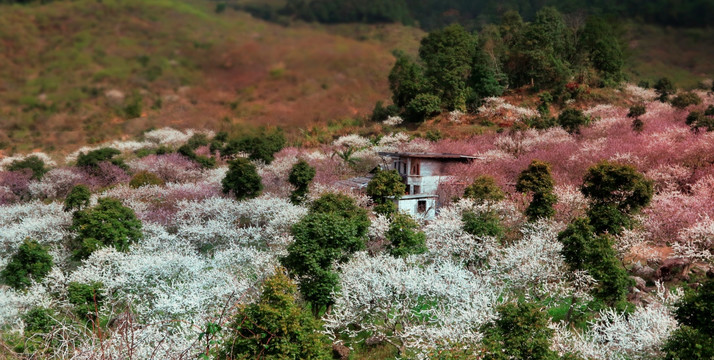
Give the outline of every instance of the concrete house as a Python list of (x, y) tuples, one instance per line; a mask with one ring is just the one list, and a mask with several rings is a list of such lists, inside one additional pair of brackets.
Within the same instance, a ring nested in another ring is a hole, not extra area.
[(397, 170), (402, 177), (406, 186), (406, 193), (400, 199), (394, 201), (400, 211), (406, 212), (414, 217), (429, 220), (435, 218), (438, 201), (437, 191), (439, 184), (450, 178), (449, 165), (457, 163), (464, 163), (472, 161), (475, 157), (466, 155), (442, 153), (378, 153), (383, 159), (382, 169), (387, 170)]

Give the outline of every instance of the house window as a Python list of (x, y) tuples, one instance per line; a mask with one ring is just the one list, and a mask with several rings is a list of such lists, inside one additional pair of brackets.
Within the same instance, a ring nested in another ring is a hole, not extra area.
[(410, 173), (410, 175), (414, 175), (419, 176), (420, 174), (420, 164), (419, 160), (413, 159), (412, 158)]
[(402, 166), (401, 167), (402, 170), (401, 171), (402, 174), (406, 174), (407, 167), (406, 169), (406, 163), (401, 163)]
[(421, 190), (419, 185), (414, 185), (413, 188), (413, 194), (420, 194), (421, 192)]
[(426, 200), (419, 200), (417, 206), (417, 212), (420, 213), (425, 213), (427, 208), (427, 204)]

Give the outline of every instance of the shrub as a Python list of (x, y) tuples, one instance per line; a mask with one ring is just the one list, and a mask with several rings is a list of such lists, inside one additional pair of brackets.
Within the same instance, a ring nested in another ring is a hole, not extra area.
[(658, 96), (658, 100), (662, 102), (666, 102), (671, 94), (675, 93), (675, 88), (672, 82), (667, 77), (663, 77), (656, 82), (653, 87), (655, 91)]
[(31, 240), (25, 240), (19, 247), (17, 252), (11, 257), (9, 262), (5, 268), (0, 273), (0, 278), (4, 284), (8, 285), (18, 290), (24, 289), (31, 285), (32, 281), (39, 282), (49, 273), (53, 265), (53, 259), (45, 247), (41, 246), (37, 241)]
[(165, 182), (160, 178), (156, 175), (150, 172), (146, 171), (140, 171), (132, 177), (131, 181), (129, 182), (129, 186), (136, 189), (137, 188), (150, 185), (164, 186)]
[(142, 225), (132, 209), (123, 206), (119, 200), (111, 198), (99, 198), (97, 206), (84, 210), (80, 210), (74, 213), (71, 230), (77, 232), (77, 236), (74, 240), (72, 245), (75, 259), (82, 259), (88, 257), (93, 251), (105, 246), (113, 246), (119, 251), (128, 251), (129, 244), (138, 240), (142, 235), (141, 229)]
[(557, 120), (558, 124), (571, 134), (576, 133), (580, 133), (580, 127), (588, 124), (591, 120), (580, 110), (571, 108), (565, 110), (558, 116)]
[(56, 323), (56, 322), (53, 318), (55, 312), (51, 309), (40, 307), (34, 307), (21, 316), (22, 319), (25, 324), (24, 329), (25, 333), (37, 333), (46, 334), (50, 332)]
[(462, 219), (464, 226), (464, 231), (472, 235), (479, 237), (484, 236), (501, 237), (505, 230), (501, 224), (500, 217), (495, 212), (491, 211), (482, 212), (477, 214), (472, 211), (463, 212)]
[(113, 148), (100, 148), (102, 149), (92, 150), (86, 154), (80, 153), (77, 159), (77, 166), (95, 169), (99, 169), (99, 163), (102, 162), (107, 161), (125, 170), (129, 169), (128, 168), (121, 158), (115, 158), (116, 155), (120, 155), (122, 153), (118, 150)]
[(520, 173), (516, 185), (516, 190), (523, 193), (532, 192), (533, 198), (530, 204), (526, 210), (527, 217), (532, 221), (542, 218), (550, 218), (555, 214), (554, 205), (557, 201), (557, 197), (553, 194), (554, 184), (551, 174), (550, 168), (550, 164), (536, 160), (533, 160), (527, 169)]
[(702, 99), (696, 94), (692, 92), (685, 92), (679, 94), (672, 99), (671, 104), (675, 107), (679, 109), (683, 109), (691, 105), (698, 105), (702, 103)]
[(249, 154), (249, 160), (259, 160), (269, 164), (274, 160), (274, 154), (281, 150), (286, 145), (286, 139), (281, 129), (277, 129), (271, 132), (261, 129), (257, 135), (244, 135), (236, 139), (232, 139), (221, 147), (213, 146), (220, 151), (222, 157), (230, 157), (235, 155), (239, 152), (244, 152)]
[[(366, 190), (366, 194), (372, 198), (376, 205), (383, 205), (380, 207), (375, 207), (375, 211), (385, 215), (393, 212), (396, 208), (393, 204), (393, 200), (397, 200), (402, 197), (405, 192), (406, 187), (401, 176), (396, 170), (388, 170), (390, 171), (379, 170), (368, 184)], [(390, 203), (393, 205), (386, 205)]]
[(292, 168), (288, 177), (288, 182), (295, 187), (294, 191), (290, 194), (290, 199), (293, 204), (298, 204), (304, 201), (309, 189), (309, 185), (313, 179), (316, 173), (315, 168), (310, 166), (305, 160), (300, 159)]
[(698, 111), (693, 111), (688, 114), (685, 122), (693, 129), (691, 130), (697, 131), (701, 128), (707, 129), (705, 131), (710, 131), (714, 130), (714, 115), (707, 115), (706, 112), (704, 114)]
[(78, 185), (73, 187), (69, 194), (67, 196), (64, 201), (64, 211), (66, 212), (74, 210), (80, 210), (85, 207), (89, 206), (90, 202), (91, 193), (88, 187), (84, 185)]
[(497, 202), (502, 200), (505, 196), (503, 192), (492, 177), (486, 175), (482, 175), (474, 179), (473, 183), (465, 188), (463, 197), (471, 199), (479, 203), (487, 202)]
[(675, 312), (675, 317), (682, 326), (673, 333), (663, 348), (666, 360), (701, 359), (714, 359), (714, 316), (711, 310), (714, 305), (714, 279), (709, 278), (695, 291), (688, 291), (678, 303)]
[(375, 122), (381, 122), (385, 120), (391, 116), (395, 116), (399, 115), (399, 108), (395, 105), (389, 105), (385, 107), (382, 101), (377, 101), (371, 115), (371, 120)]
[(229, 169), (222, 181), (222, 191), (227, 194), (232, 191), (234, 195), (238, 200), (242, 200), (252, 198), (259, 196), (263, 188), (260, 175), (258, 175), (256, 168), (249, 160), (243, 158), (239, 158), (229, 162)]
[(309, 208), (309, 213), (324, 213), (329, 214), (333, 213), (345, 219), (349, 219), (356, 222), (358, 225), (358, 230), (361, 235), (365, 235), (370, 223), (366, 210), (358, 206), (353, 198), (342, 194), (328, 193), (323, 195), (312, 203)]
[(83, 319), (92, 321), (96, 320), (97, 314), (104, 300), (103, 289), (103, 285), (97, 281), (90, 284), (84, 284), (76, 282), (70, 282), (67, 287), (69, 303), (73, 305), (75, 314)]
[(215, 159), (203, 156), (197, 155), (191, 145), (185, 144), (180, 147), (176, 152), (198, 163), (201, 167), (210, 169), (215, 167), (216, 163)]
[(421, 122), (434, 115), (438, 114), (441, 110), (441, 101), (438, 96), (426, 93), (422, 93), (417, 95), (414, 99), (409, 102), (406, 107), (407, 117), (411, 122)]
[(402, 257), (413, 254), (419, 254), (424, 253), (427, 249), (425, 244), (426, 238), (425, 234), (419, 230), (419, 226), (409, 215), (396, 213), (384, 237), (391, 243), (386, 248), (392, 256), (398, 257)]
[(48, 170), (45, 166), (45, 163), (37, 156), (33, 155), (20, 160), (15, 160), (7, 167), (6, 171), (18, 171), (28, 169), (33, 172), (32, 179), (40, 180)]
[(299, 305), (296, 286), (281, 270), (274, 275), (264, 281), (260, 298), (256, 303), (241, 306), (228, 327), (229, 333), (224, 346), (218, 355), (218, 359), (260, 358), (271, 359), (305, 359), (326, 360), (331, 358), (327, 339), (321, 334), (319, 322), (315, 319)]
[(644, 105), (635, 105), (631, 107), (630, 108), (627, 117), (634, 118), (638, 118), (646, 113), (646, 109)]
[(142, 100), (141, 96), (137, 93), (135, 93), (129, 98), (127, 103), (123, 109), (123, 113), (126, 119), (132, 119), (136, 118), (141, 117), (142, 113)]

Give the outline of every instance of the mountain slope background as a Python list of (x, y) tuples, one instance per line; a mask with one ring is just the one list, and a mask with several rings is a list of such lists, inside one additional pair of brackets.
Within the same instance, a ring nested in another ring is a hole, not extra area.
[[(387, 76), (395, 60), (392, 51), (398, 49), (414, 55), (425, 32), (415, 27), (398, 24), (344, 24), (330, 25), (292, 21), (283, 25), (258, 19), (229, 7), (218, 15), (215, 1), (193, 0), (104, 0), (79, 0), (9, 5), (0, 5), (0, 151), (7, 154), (38, 149), (67, 152), (80, 146), (115, 138), (129, 138), (149, 129), (166, 126), (200, 128), (238, 132), (259, 126), (279, 126), (285, 129), (290, 139), (307, 145), (331, 140), (333, 136), (370, 126), (365, 120), (377, 101), (390, 99)], [(714, 30), (702, 28), (672, 28), (629, 22), (622, 26), (629, 46), (630, 59), (626, 70), (632, 81), (653, 80), (668, 75), (680, 86), (690, 88), (714, 73)], [(281, 6), (282, 1), (253, 1), (257, 5)]]

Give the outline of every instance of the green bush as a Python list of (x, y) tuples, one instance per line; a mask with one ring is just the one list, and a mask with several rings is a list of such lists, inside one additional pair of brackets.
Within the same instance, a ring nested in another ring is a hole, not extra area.
[(165, 182), (160, 178), (156, 175), (150, 172), (146, 171), (140, 171), (132, 177), (129, 183), (129, 186), (136, 189), (137, 188), (144, 186), (154, 185), (159, 186), (164, 186)]
[(379, 170), (366, 186), (366, 194), (371, 197), (375, 204), (384, 206), (375, 209), (376, 212), (387, 215), (397, 208), (387, 204), (399, 199), (405, 194), (406, 187), (400, 174), (395, 170)]
[(385, 107), (382, 101), (377, 101), (371, 115), (371, 120), (375, 122), (380, 122), (385, 120), (391, 116), (395, 116), (399, 115), (399, 108), (395, 105), (389, 105)]
[(261, 176), (258, 175), (256, 167), (248, 160), (244, 158), (239, 158), (230, 162), (228, 171), (222, 182), (222, 191), (227, 194), (232, 191), (237, 200), (242, 200), (252, 198), (259, 196), (263, 188)]
[(497, 202), (502, 200), (505, 196), (503, 192), (492, 177), (486, 175), (482, 175), (474, 179), (473, 183), (465, 188), (463, 197), (471, 199), (478, 203), (489, 202)]
[(203, 156), (198, 155), (193, 151), (195, 150), (190, 144), (185, 144), (180, 147), (176, 152), (198, 163), (201, 167), (210, 169), (215, 167), (216, 163), (215, 159)]
[(524, 193), (532, 192), (533, 198), (530, 204), (526, 210), (526, 214), (530, 221), (534, 221), (540, 218), (550, 218), (555, 214), (554, 205), (557, 201), (557, 197), (553, 194), (554, 184), (550, 170), (550, 164), (536, 160), (533, 160), (527, 169), (520, 173), (516, 185), (516, 191)]
[(219, 146), (220, 140), (212, 147), (220, 151), (222, 157), (230, 157), (235, 155), (240, 152), (249, 153), (249, 160), (259, 160), (269, 164), (274, 160), (274, 154), (281, 150), (286, 144), (286, 139), (281, 129), (276, 129), (270, 132), (265, 129), (261, 129), (256, 135), (244, 135), (236, 139), (231, 139), (225, 144)]
[(581, 110), (569, 108), (565, 110), (558, 116), (557, 120), (558, 124), (571, 134), (576, 133), (580, 133), (580, 128), (585, 125), (589, 124), (590, 120)]
[(53, 265), (53, 258), (48, 252), (46, 248), (42, 246), (36, 241), (27, 239), (19, 247), (17, 252), (12, 255), (8, 264), (0, 273), (0, 278), (4, 284), (8, 285), (18, 290), (24, 289), (31, 285), (32, 281), (39, 282), (49, 273)]
[(260, 298), (256, 303), (241, 306), (228, 327), (228, 335), (223, 347), (216, 359), (303, 359), (326, 360), (331, 359), (329, 340), (320, 333), (320, 323), (299, 305), (296, 285), (279, 269), (276, 274), (264, 281)]
[(418, 95), (406, 105), (406, 110), (407, 118), (413, 122), (421, 122), (432, 116), (433, 116), (441, 112), (441, 100), (438, 96), (426, 93), (418, 94)]
[(675, 107), (679, 109), (683, 109), (691, 105), (698, 105), (702, 103), (702, 99), (696, 94), (692, 92), (685, 92), (679, 94), (672, 99), (671, 104)]
[(45, 164), (38, 156), (33, 155), (20, 160), (15, 160), (5, 169), (8, 171), (20, 171), (26, 169), (31, 170), (33, 175), (32, 177), (33, 179), (40, 180), (48, 170), (45, 166)]
[(695, 291), (690, 289), (678, 303), (675, 312), (675, 317), (682, 326), (673, 333), (663, 348), (666, 360), (683, 360), (695, 359), (708, 360), (714, 358), (714, 315), (711, 310), (714, 306), (714, 278), (709, 278)]
[(125, 170), (129, 169), (128, 168), (122, 159), (114, 157), (121, 154), (119, 150), (111, 148), (100, 148), (102, 149), (92, 150), (86, 154), (80, 153), (77, 159), (77, 166), (91, 168), (97, 168), (99, 163), (107, 161), (115, 165), (120, 167)]
[(288, 178), (288, 182), (295, 187), (290, 196), (291, 203), (298, 204), (303, 202), (309, 190), (309, 185), (313, 179), (316, 173), (315, 168), (311, 167), (305, 160), (301, 159), (291, 168)]
[(51, 309), (40, 307), (34, 307), (21, 316), (22, 319), (25, 324), (24, 331), (31, 334), (34, 333), (46, 334), (50, 332), (57, 323), (53, 318), (55, 312)]
[(472, 211), (463, 212), (462, 218), (464, 231), (472, 235), (480, 237), (483, 236), (490, 236), (499, 238), (504, 235), (504, 230), (500, 218), (497, 213), (490, 211), (478, 213), (478, 214)]
[(662, 102), (666, 102), (669, 98), (670, 95), (674, 94), (676, 90), (673, 84), (669, 78), (663, 77), (656, 82), (653, 87), (658, 96), (658, 100)]
[(89, 206), (90, 202), (91, 193), (88, 187), (84, 185), (78, 185), (73, 187), (69, 194), (67, 196), (64, 201), (64, 211), (66, 212), (76, 210), (80, 210), (85, 207)]
[(364, 236), (370, 224), (370, 221), (366, 210), (358, 206), (353, 198), (343, 194), (327, 193), (314, 201), (310, 204), (309, 211), (311, 213), (317, 213), (334, 214), (356, 223), (358, 232), (360, 236)]
[(385, 238), (390, 242), (387, 248), (388, 252), (393, 256), (398, 257), (402, 257), (413, 254), (420, 254), (427, 251), (426, 244), (426, 237), (424, 233), (419, 230), (419, 226), (409, 215), (397, 213), (394, 216), (388, 230), (385, 234)]
[(84, 259), (97, 249), (106, 246), (113, 246), (119, 251), (127, 251), (130, 244), (138, 240), (142, 235), (141, 230), (142, 226), (141, 221), (137, 219), (133, 210), (123, 206), (119, 200), (111, 198), (100, 198), (95, 207), (75, 212), (73, 218), (71, 230), (78, 233), (72, 243), (75, 259)]
[(77, 316), (83, 319), (91, 321), (95, 321), (97, 317), (98, 312), (102, 305), (104, 300), (103, 288), (103, 284), (96, 282), (89, 284), (84, 284), (76, 282), (70, 282), (67, 289), (69, 302), (74, 306), (74, 311)]
[(646, 113), (646, 109), (644, 105), (635, 105), (631, 107), (630, 108), (627, 117), (634, 118), (638, 118), (642, 116)]

